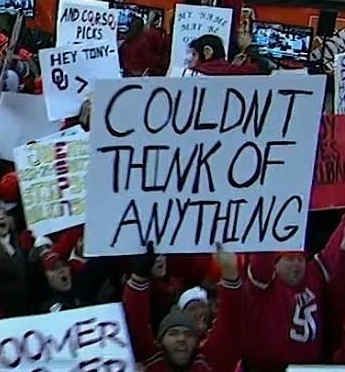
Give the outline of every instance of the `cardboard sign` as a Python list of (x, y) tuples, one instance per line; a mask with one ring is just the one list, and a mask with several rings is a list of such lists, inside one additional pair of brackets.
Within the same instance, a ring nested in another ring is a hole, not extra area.
[[(303, 246), (325, 83), (325, 76), (307, 76), (288, 73), (269, 77), (222, 77), (184, 79), (164, 78), (137, 79), (97, 82), (92, 120), (90, 165), (87, 181), (87, 210), (93, 211), (86, 216), (86, 254), (90, 256), (131, 254), (143, 252), (148, 241), (152, 240), (160, 253), (192, 253), (213, 251), (216, 241), (222, 242), (226, 249), (242, 252), (249, 251), (264, 251), (301, 250)], [(100, 204), (100, 198), (107, 201)]]
[(72, 45), (63, 47), (40, 50), (39, 56), (42, 73), (44, 94), (46, 102), (49, 120), (54, 120), (63, 119), (77, 115), (83, 102), (93, 89), (95, 79), (120, 77), (119, 59), (116, 42), (114, 39), (114, 43), (93, 43), (89, 45)]
[(185, 68), (191, 67), (191, 61), (192, 57), (191, 52), (188, 47), (191, 41), (199, 38), (204, 35), (214, 35), (220, 38), (225, 50), (225, 55), (228, 52), (230, 39), (232, 16), (233, 12), (232, 9), (203, 6), (195, 6), (191, 5), (177, 4), (176, 7), (172, 44), (171, 56), (169, 72), (169, 76), (181, 76)]
[(67, 0), (60, 2), (57, 20), (56, 47), (72, 44), (82, 44), (94, 41), (97, 42), (105, 42), (114, 43), (117, 37), (118, 15), (118, 11), (113, 9), (111, 10), (101, 8), (86, 4), (76, 4), (74, 0)]
[(55, 137), (17, 148), (14, 152), (24, 210), (26, 221), (31, 231), (37, 236), (45, 235), (84, 223), (85, 219), (85, 197), (86, 193), (85, 180), (89, 158), (89, 150), (88, 133), (79, 133), (62, 137)]
[(334, 110), (335, 114), (345, 114), (345, 53), (343, 54), (336, 55), (335, 60), (335, 66), (334, 75), (335, 83), (334, 104)]
[(321, 123), (319, 144), (318, 153), (314, 176), (314, 182), (311, 200), (311, 209), (316, 210), (331, 209), (345, 207), (345, 195), (344, 191), (345, 185), (345, 115), (324, 115)]
[(122, 305), (117, 303), (52, 313), (45, 315), (31, 316), (0, 320), (0, 331), (3, 356), (0, 361), (0, 371), (31, 372), (51, 372), (64, 371), (68, 372), (91, 371), (116, 371), (133, 372), (135, 368), (133, 355)]
[(36, 95), (20, 94), (7, 92), (3, 92), (1, 96), (0, 107), (0, 159), (4, 159), (14, 161), (13, 152), (13, 148), (23, 145), (29, 141), (37, 139), (51, 134), (59, 130), (59, 123), (55, 122), (53, 123), (48, 120), (44, 99), (42, 95)]
[(25, 16), (29, 17), (33, 17), (34, 15), (35, 6), (36, 0), (0, 0), (0, 13), (8, 13), (15, 14), (21, 11)]

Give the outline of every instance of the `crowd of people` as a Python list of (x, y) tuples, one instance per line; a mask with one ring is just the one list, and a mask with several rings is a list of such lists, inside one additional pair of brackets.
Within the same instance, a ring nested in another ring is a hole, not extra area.
[[(5, 318), (61, 311), (91, 305), (123, 301), (133, 348), (139, 371), (200, 372), (204, 371), (227, 372), (283, 372), (288, 364), (345, 364), (345, 335), (344, 330), (345, 300), (345, 218), (341, 221), (323, 249), (317, 254), (298, 252), (239, 254), (225, 252), (219, 243), (215, 248), (217, 254), (173, 255), (155, 255), (153, 242), (148, 245), (146, 254), (137, 256), (88, 258), (83, 256), (84, 225), (78, 226), (47, 236), (34, 236), (26, 226), (14, 164), (4, 159), (0, 160), (0, 317)], [(269, 74), (272, 66), (269, 60), (257, 54), (243, 34), (233, 32), (228, 62), (224, 48), (214, 36), (206, 35), (189, 43), (191, 58), (189, 68), (204, 75), (228, 75)], [(133, 17), (129, 30), (119, 43), (120, 61), (124, 76), (164, 76), (168, 68), (170, 51), (170, 35), (137, 17)], [(19, 46), (6, 74), (4, 91), (42, 94), (42, 86), (36, 50), (30, 50), (24, 46)], [(79, 124), (88, 132), (90, 104), (88, 100), (81, 108), (79, 116), (65, 119), (63, 128)], [(219, 5), (234, 8), (237, 28), (242, 3), (237, 0), (224, 1)], [(190, 1), (186, 3), (213, 5), (213, 1)], [(6, 51), (6, 40), (0, 39), (3, 56)]]

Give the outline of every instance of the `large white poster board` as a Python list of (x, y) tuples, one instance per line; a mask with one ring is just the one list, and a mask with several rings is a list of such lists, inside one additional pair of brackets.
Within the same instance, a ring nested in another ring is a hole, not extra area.
[(117, 39), (117, 35), (118, 17), (119, 11), (115, 9), (110, 9), (95, 6), (86, 2), (77, 4), (74, 0), (66, 0), (60, 2), (58, 11), (56, 33), (56, 47), (72, 44), (83, 44), (91, 42), (107, 42), (114, 43)]
[(0, 371), (31, 372), (57, 372), (102, 371), (118, 371), (131, 372), (135, 371), (133, 356), (122, 305), (118, 303), (52, 313), (46, 315), (32, 316), (1, 320), (0, 327), (2, 354), (0, 361)]
[(82, 103), (90, 94), (93, 90), (95, 79), (110, 78), (115, 78), (120, 77), (120, 72), (118, 52), (116, 42), (112, 43), (95, 43), (84, 45), (72, 45), (56, 48), (46, 49), (40, 50), (39, 57), (42, 71), (43, 89), (47, 107), (49, 120), (56, 120), (74, 116), (78, 114)]
[(26, 221), (29, 228), (36, 236), (45, 235), (84, 223), (85, 219), (85, 203), (86, 189), (85, 180), (89, 158), (89, 146), (88, 133), (78, 133), (72, 135), (51, 137), (35, 143), (16, 148), (14, 152), (16, 167), (18, 173), (21, 193)]
[(214, 35), (219, 37), (223, 44), (226, 55), (228, 51), (230, 39), (232, 16), (233, 12), (232, 9), (203, 6), (198, 6), (181, 4), (177, 4), (176, 7), (173, 34), (169, 75), (178, 77), (183, 75), (185, 70), (189, 69), (189, 62), (192, 58), (191, 53), (188, 47), (191, 41), (196, 39), (204, 35)]
[(334, 110), (335, 114), (345, 114), (345, 53), (341, 54), (335, 56), (335, 63), (334, 76), (335, 82), (334, 103)]
[(222, 242), (226, 249), (242, 252), (257, 251), (301, 250), (303, 246), (325, 83), (324, 76), (301, 76), (294, 73), (274, 76), (179, 79), (170, 78), (132, 79), (97, 82), (90, 140), (91, 150), (87, 185), (86, 254), (91, 256), (129, 254), (142, 252), (147, 242), (152, 239), (159, 252), (212, 252), (216, 241)]
[(52, 134), (58, 130), (60, 123), (55, 122), (53, 123), (48, 120), (45, 103), (43, 95), (36, 95), (22, 94), (7, 92), (2, 92), (0, 100), (0, 158), (13, 161), (13, 149), (30, 141)]

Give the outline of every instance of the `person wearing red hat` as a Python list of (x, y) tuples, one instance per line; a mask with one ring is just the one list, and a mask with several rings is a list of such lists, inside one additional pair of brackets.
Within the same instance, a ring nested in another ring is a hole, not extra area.
[(46, 312), (54, 312), (62, 310), (72, 309), (77, 307), (80, 305), (80, 301), (75, 297), (72, 284), (72, 277), (70, 268), (67, 262), (57, 253), (50, 250), (43, 255), (41, 259), (42, 266), (50, 289), (50, 294), (39, 306), (39, 312), (45, 313)]
[[(325, 330), (329, 296), (331, 289), (340, 288), (344, 294), (336, 299), (344, 304), (345, 292), (342, 284), (345, 278), (345, 258), (344, 227), (341, 232), (341, 240), (335, 242), (332, 238), (322, 253), (307, 260), (305, 252), (269, 253), (259, 253), (251, 255), (248, 270), (248, 278), (244, 287), (244, 319), (242, 333), (242, 355), (243, 361), (242, 371), (247, 372), (254, 371), (258, 372), (285, 371), (287, 364), (318, 364), (324, 360), (326, 335)], [(338, 273), (342, 277), (342, 281), (335, 279), (334, 273)]]
[(19, 200), (19, 184), (17, 176), (15, 172), (10, 172), (6, 174), (0, 179), (0, 199), (6, 202), (15, 202)]

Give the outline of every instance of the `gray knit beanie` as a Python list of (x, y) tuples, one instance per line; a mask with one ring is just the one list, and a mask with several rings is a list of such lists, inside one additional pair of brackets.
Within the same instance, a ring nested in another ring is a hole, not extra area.
[(168, 330), (173, 327), (177, 327), (179, 326), (187, 328), (190, 330), (197, 336), (197, 328), (195, 322), (193, 318), (189, 313), (178, 310), (174, 310), (171, 312), (161, 321), (158, 332), (158, 340), (160, 341)]

